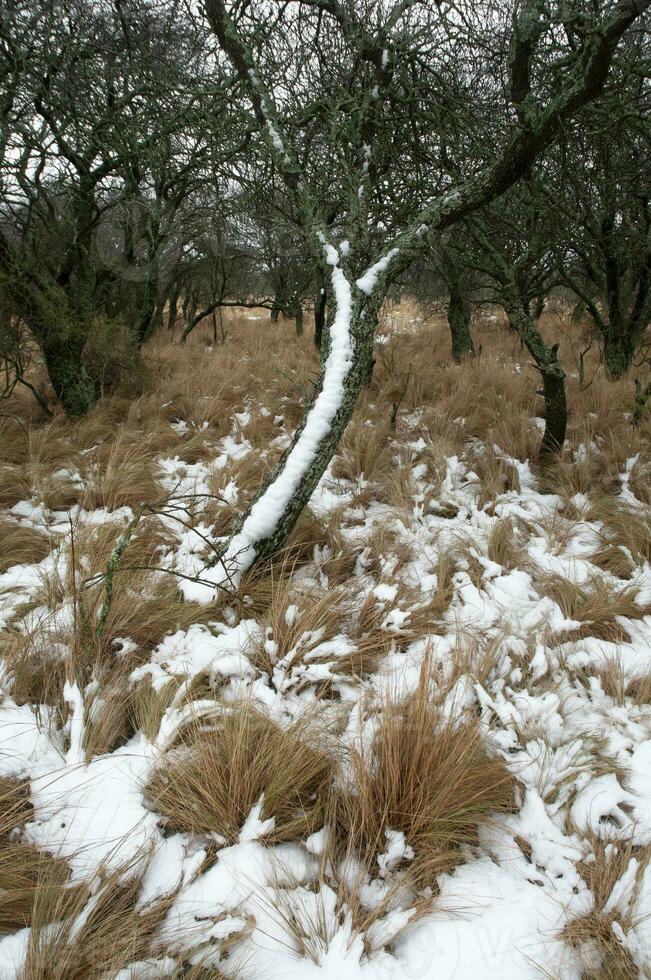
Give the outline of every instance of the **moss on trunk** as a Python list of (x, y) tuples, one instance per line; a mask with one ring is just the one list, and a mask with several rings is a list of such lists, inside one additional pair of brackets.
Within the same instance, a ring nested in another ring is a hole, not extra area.
[(564, 446), (567, 424), (567, 408), (565, 378), (565, 373), (557, 358), (557, 346), (551, 347), (544, 340), (523, 302), (512, 275), (502, 284), (502, 301), (511, 327), (519, 336), (534, 360), (541, 373), (543, 384), (543, 395), (545, 402), (545, 429), (540, 448), (540, 456), (543, 458), (559, 454)]
[(471, 324), (471, 317), (469, 305), (460, 289), (453, 287), (450, 290), (447, 312), (448, 323), (450, 328), (452, 341), (452, 356), (455, 363), (459, 363), (475, 355), (475, 350), (470, 328)]
[(83, 344), (72, 340), (60, 340), (56, 338), (43, 344), (42, 350), (49, 377), (58, 399), (67, 414), (71, 416), (80, 416), (85, 414), (95, 401), (95, 388), (82, 363)]
[(604, 364), (607, 376), (611, 380), (615, 381), (623, 377), (631, 367), (634, 355), (634, 351), (624, 331), (613, 331), (608, 332), (604, 338)]

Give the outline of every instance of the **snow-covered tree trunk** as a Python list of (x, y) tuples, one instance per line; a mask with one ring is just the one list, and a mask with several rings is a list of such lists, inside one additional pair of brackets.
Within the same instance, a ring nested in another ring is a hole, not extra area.
[(258, 560), (273, 555), (283, 546), (334, 454), (340, 439), (352, 415), (360, 393), (366, 381), (372, 359), (375, 328), (379, 302), (347, 277), (340, 264), (340, 257), (333, 247), (327, 246), (331, 275), (330, 297), (333, 311), (328, 329), (328, 352), (312, 402), (289, 447), (258, 494), (210, 575), (217, 585), (236, 585), (242, 573)]

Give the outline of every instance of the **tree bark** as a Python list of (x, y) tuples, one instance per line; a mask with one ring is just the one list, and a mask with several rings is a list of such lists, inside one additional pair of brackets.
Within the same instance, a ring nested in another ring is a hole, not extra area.
[(565, 375), (561, 367), (556, 361), (551, 369), (541, 369), (546, 415), (546, 423), (540, 450), (540, 456), (545, 457), (559, 454), (562, 450), (565, 441), (568, 417), (566, 396)]
[(314, 303), (315, 330), (314, 335), (314, 343), (317, 348), (321, 350), (322, 338), (326, 319), (327, 297), (325, 286), (322, 285)]
[[(341, 405), (319, 447), (317, 454), (301, 480), (272, 535), (260, 542), (256, 550), (256, 561), (274, 556), (283, 547), (308, 502), (336, 452), (340, 440), (352, 416), (359, 397), (372, 373), (374, 332), (377, 322), (377, 314), (367, 310), (364, 318), (360, 319), (363, 307), (359, 306), (353, 311), (350, 330), (355, 340), (353, 361), (345, 382)], [(294, 437), (292, 445), (269, 478), (266, 488), (284, 468), (285, 462), (303, 429), (302, 424)], [(317, 392), (321, 390), (322, 376)]]
[(448, 324), (450, 328), (452, 341), (452, 356), (455, 363), (460, 363), (476, 354), (470, 329), (471, 317), (469, 305), (462, 292), (456, 285), (451, 285), (447, 311)]
[(350, 365), (342, 384), (339, 405), (331, 421), (321, 437), (309, 463), (303, 466), (300, 476), (284, 504), (282, 512), (267, 534), (252, 539), (248, 529), (256, 514), (276, 505), (277, 482), (285, 477), (294, 458), (302, 452), (301, 441), (306, 428), (323, 409), (319, 402), (333, 353), (330, 331), (335, 317), (345, 314), (334, 301), (328, 303), (330, 314), (324, 341), (324, 357), (318, 382), (302, 421), (295, 433), (292, 442), (259, 491), (247, 513), (243, 515), (221, 558), (214, 561), (216, 584), (236, 586), (241, 574), (258, 561), (272, 557), (282, 548), (331, 461), (372, 369), (374, 337), (379, 308), (379, 295), (367, 296), (357, 289), (350, 303), (348, 326), (352, 347)]
[(467, 277), (458, 257), (454, 250), (439, 243), (437, 253), (441, 272), (447, 286), (449, 295), (447, 309), (447, 316), (451, 337), (453, 361), (458, 364), (475, 355), (475, 351), (471, 333), (471, 316), (469, 304), (467, 298)]
[(83, 416), (95, 401), (95, 388), (82, 363), (83, 344), (74, 340), (66, 340), (55, 337), (42, 343), (42, 351), (49, 377), (57, 397), (67, 414), (71, 416)]
[(173, 332), (176, 322), (178, 310), (178, 300), (179, 296), (176, 290), (171, 295), (169, 301), (167, 326), (169, 330)]
[(614, 381), (623, 377), (630, 369), (634, 356), (634, 350), (622, 325), (618, 328), (608, 329), (604, 336), (604, 365), (608, 379)]
[(77, 313), (72, 307), (67, 294), (57, 283), (44, 283), (36, 271), (14, 256), (6, 239), (0, 230), (0, 278), (10, 285), (9, 293), (16, 312), (27, 325), (40, 347), (51, 384), (66, 413), (72, 416), (83, 415), (95, 401), (95, 388), (83, 365), (82, 357), (88, 334), (90, 321)]
[(270, 318), (272, 322), (278, 322), (281, 312), (284, 316), (285, 304), (285, 294), (283, 289), (276, 289), (270, 313)]
[(134, 325), (134, 336), (138, 348), (141, 348), (153, 331), (155, 322), (156, 302), (156, 292), (155, 285), (149, 281), (144, 286), (141, 304), (141, 308)]
[(644, 387), (637, 378), (635, 381), (635, 389), (634, 404), (632, 416), (632, 421), (634, 426), (639, 426), (643, 420), (646, 410), (646, 406), (651, 397), (651, 382), (648, 382)]
[(562, 451), (565, 440), (567, 424), (567, 408), (565, 378), (565, 373), (557, 359), (557, 346), (551, 347), (546, 343), (530, 315), (519, 293), (513, 275), (502, 284), (502, 301), (511, 327), (519, 336), (534, 360), (541, 374), (543, 382), (543, 395), (545, 403), (545, 429), (539, 452), (541, 459), (557, 455)]
[(197, 311), (196, 307), (191, 317), (183, 330), (180, 338), (181, 344), (185, 343), (189, 335), (200, 322), (205, 318), (211, 315), (220, 304), (222, 299), (216, 299)]

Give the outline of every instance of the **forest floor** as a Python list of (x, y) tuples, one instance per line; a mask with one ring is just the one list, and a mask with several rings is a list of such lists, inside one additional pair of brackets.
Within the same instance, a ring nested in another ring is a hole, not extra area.
[[(651, 427), (632, 427), (633, 380), (608, 384), (588, 352), (582, 391), (578, 376), (579, 331), (557, 320), (568, 381), (570, 424), (563, 459), (543, 471), (535, 462), (542, 426), (539, 378), (515, 338), (489, 317), (474, 330), (481, 356), (458, 367), (450, 362), (446, 326), (405, 304), (386, 314), (378, 339), (374, 377), (334, 459), (283, 554), (216, 599), (200, 572), (291, 438), (318, 367), (310, 333), (296, 339), (291, 322), (272, 325), (254, 315), (226, 317), (226, 340), (213, 347), (200, 328), (183, 349), (163, 336), (148, 347), (145, 393), (106, 396), (84, 420), (42, 419), (25, 392), (4, 405), (0, 425), (0, 978), (81, 978), (371, 978), (617, 980), (651, 975)], [(131, 536), (117, 561), (115, 548), (125, 531)]]

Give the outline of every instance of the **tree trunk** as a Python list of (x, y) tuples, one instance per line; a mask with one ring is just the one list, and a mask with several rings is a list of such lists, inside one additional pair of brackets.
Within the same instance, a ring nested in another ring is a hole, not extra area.
[(613, 381), (620, 379), (628, 372), (633, 360), (634, 352), (622, 324), (619, 329), (609, 329), (604, 336), (604, 364), (607, 377)]
[[(336, 302), (328, 304), (331, 311), (324, 347), (327, 352), (312, 399), (290, 445), (271, 473), (229, 541), (220, 559), (214, 562), (213, 580), (218, 587), (236, 587), (242, 574), (258, 561), (275, 555), (284, 546), (300, 515), (330, 463), (372, 369), (374, 335), (380, 303), (378, 295), (368, 296), (357, 290), (353, 298), (350, 285), (340, 270), (336, 268), (335, 292)], [(342, 355), (342, 335), (348, 337), (352, 350)], [(349, 365), (343, 378), (334, 380), (342, 363)]]
[(567, 424), (567, 409), (565, 379), (565, 373), (557, 359), (557, 346), (549, 347), (538, 330), (523, 302), (513, 278), (502, 284), (502, 301), (511, 327), (519, 336), (534, 360), (542, 375), (545, 406), (545, 429), (539, 452), (542, 459), (557, 455), (562, 451), (565, 440)]
[(565, 374), (557, 363), (557, 371), (541, 369), (546, 418), (545, 430), (540, 449), (540, 456), (545, 457), (559, 454), (562, 450), (565, 440), (567, 424), (567, 409), (565, 379)]
[(171, 295), (169, 300), (167, 325), (168, 329), (173, 332), (176, 322), (178, 311), (178, 292), (174, 291)]
[(182, 332), (180, 339), (181, 343), (184, 344), (188, 336), (201, 321), (212, 314), (214, 310), (218, 307), (221, 301), (219, 298), (209, 303), (202, 309), (194, 310), (192, 316)]
[(635, 389), (634, 404), (632, 416), (632, 421), (634, 426), (639, 426), (644, 418), (647, 403), (651, 398), (651, 381), (644, 386), (635, 378)]
[(155, 325), (156, 299), (156, 293), (155, 284), (148, 280), (144, 288), (141, 303), (141, 307), (134, 326), (134, 334), (137, 346), (141, 348), (144, 343), (152, 333)]
[(319, 350), (321, 347), (323, 331), (325, 325), (326, 317), (327, 296), (325, 287), (322, 284), (314, 305), (315, 328), (314, 337), (314, 343)]
[(95, 388), (82, 363), (83, 344), (77, 341), (54, 338), (42, 344), (42, 350), (49, 377), (57, 397), (67, 414), (71, 416), (83, 416), (95, 401)]
[(304, 330), (303, 313), (303, 309), (300, 300), (297, 300), (295, 307), (295, 321), (296, 333), (297, 337), (303, 336)]
[(277, 290), (275, 294), (270, 313), (270, 318), (272, 322), (277, 322), (281, 313), (283, 313), (285, 306), (285, 301), (284, 294), (281, 290)]
[(57, 397), (67, 414), (77, 416), (85, 414), (95, 400), (95, 388), (83, 365), (82, 357), (87, 338), (90, 321), (75, 311), (65, 290), (56, 283), (45, 284), (33, 270), (16, 261), (0, 229), (0, 274), (4, 274), (11, 287), (10, 297), (16, 313), (27, 325), (37, 342), (42, 353), (50, 381)]
[(448, 304), (447, 314), (452, 340), (452, 356), (455, 363), (459, 363), (475, 355), (475, 351), (470, 329), (471, 319), (469, 306), (461, 290), (454, 284), (450, 287), (450, 294)]
[(213, 333), (213, 344), (216, 345), (219, 343), (223, 344), (225, 341), (223, 321), (221, 307), (218, 306), (212, 313)]

